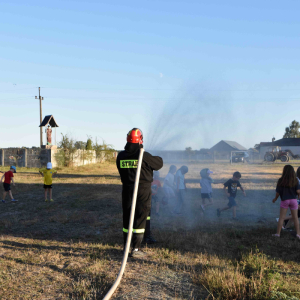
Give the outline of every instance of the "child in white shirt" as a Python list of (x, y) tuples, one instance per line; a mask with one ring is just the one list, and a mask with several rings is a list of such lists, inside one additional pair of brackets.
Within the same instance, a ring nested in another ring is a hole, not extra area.
[(175, 198), (175, 191), (176, 187), (174, 179), (175, 176), (174, 175), (177, 169), (178, 168), (174, 165), (171, 165), (169, 169), (169, 172), (165, 178), (164, 181), (163, 185), (163, 189), (165, 197), (165, 204), (167, 204), (171, 198)]

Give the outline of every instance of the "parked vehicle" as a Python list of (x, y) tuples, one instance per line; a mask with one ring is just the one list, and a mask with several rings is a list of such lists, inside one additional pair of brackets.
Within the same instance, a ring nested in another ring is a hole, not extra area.
[(234, 152), (234, 155), (232, 155), (232, 162), (230, 158), (230, 164), (231, 162), (233, 163), (243, 162), (242, 163), (248, 162), (249, 164), (249, 155), (247, 151), (240, 152), (241, 151), (237, 152)]
[(287, 162), (291, 159), (289, 158), (298, 159), (300, 158), (299, 155), (294, 155), (292, 151), (288, 149), (286, 150), (281, 150), (281, 148), (277, 146), (275, 147), (271, 147), (268, 152), (265, 153), (264, 160), (269, 162), (273, 162), (277, 160), (281, 160), (283, 162)]

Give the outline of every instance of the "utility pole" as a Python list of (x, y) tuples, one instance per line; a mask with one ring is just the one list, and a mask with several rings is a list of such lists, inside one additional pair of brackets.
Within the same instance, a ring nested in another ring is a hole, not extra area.
[[(42, 122), (42, 100), (44, 100), (44, 98), (40, 96), (40, 86), (39, 89), (39, 97), (35, 96), (35, 99), (39, 99), (40, 109), (40, 125)], [(43, 134), (42, 127), (40, 127), (40, 148), (43, 144)]]

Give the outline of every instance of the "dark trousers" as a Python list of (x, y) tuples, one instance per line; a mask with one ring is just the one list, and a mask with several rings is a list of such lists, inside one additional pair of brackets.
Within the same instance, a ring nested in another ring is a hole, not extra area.
[(144, 237), (146, 238), (151, 236), (150, 224), (151, 214), (151, 208), (150, 211), (147, 217), (145, 232), (145, 233)]
[[(147, 218), (150, 213), (151, 207), (151, 183), (147, 184), (139, 185), (136, 204), (135, 215), (133, 224), (133, 228), (132, 245), (134, 249), (139, 248), (143, 238), (145, 232), (146, 222)], [(125, 246), (127, 238), (132, 201), (133, 193), (134, 186), (123, 186), (122, 195), (123, 220), (123, 226), (124, 246)]]

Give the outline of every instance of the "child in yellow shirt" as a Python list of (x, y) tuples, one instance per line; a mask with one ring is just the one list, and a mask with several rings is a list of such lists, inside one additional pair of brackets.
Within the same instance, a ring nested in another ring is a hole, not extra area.
[(49, 190), (49, 197), (51, 202), (53, 202), (52, 195), (52, 175), (57, 173), (57, 171), (53, 169), (52, 168), (52, 163), (50, 162), (47, 163), (47, 168), (41, 169), (40, 168), (39, 172), (44, 178), (45, 199), (45, 203), (46, 202), (48, 201), (47, 197), (47, 193)]

